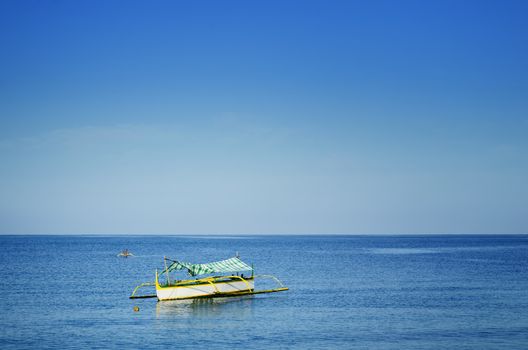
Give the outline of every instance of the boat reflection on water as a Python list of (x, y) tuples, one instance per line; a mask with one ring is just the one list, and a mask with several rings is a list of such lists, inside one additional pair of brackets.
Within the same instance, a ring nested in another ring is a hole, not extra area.
[(255, 295), (244, 295), (246, 296), (229, 297), (207, 298), (165, 301), (156, 303), (156, 315), (158, 318), (170, 317), (203, 316), (207, 317), (211, 316), (224, 315), (231, 313), (237, 317), (251, 315), (253, 311), (253, 307)]

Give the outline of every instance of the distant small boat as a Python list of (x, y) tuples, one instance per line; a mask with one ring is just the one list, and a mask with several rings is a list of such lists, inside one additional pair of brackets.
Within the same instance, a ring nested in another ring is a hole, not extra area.
[(117, 256), (126, 258), (130, 256), (135, 256), (127, 249), (124, 250), (117, 255)]

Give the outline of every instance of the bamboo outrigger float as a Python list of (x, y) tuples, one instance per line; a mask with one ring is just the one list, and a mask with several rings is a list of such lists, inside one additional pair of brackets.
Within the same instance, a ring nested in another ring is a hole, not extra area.
[[(194, 264), (186, 263), (164, 258), (165, 268), (159, 275), (156, 269), (155, 278), (155, 282), (149, 282), (138, 285), (131, 294), (130, 299), (147, 298), (156, 298), (160, 301), (171, 300), (178, 300), (198, 298), (227, 297), (258, 294), (278, 292), (289, 290), (276, 277), (269, 275), (255, 275), (252, 267), (241, 261), (237, 256), (226, 260), (204, 264)], [(231, 274), (217, 276), (208, 276), (199, 278), (182, 280), (171, 280), (170, 272), (175, 270), (186, 270), (192, 277), (206, 274), (227, 273)], [(274, 280), (279, 286), (273, 289), (259, 290), (255, 290), (255, 280), (265, 278)], [(156, 294), (148, 294), (138, 295), (136, 294), (142, 287), (155, 287)], [(248, 272), (251, 271), (251, 276), (245, 277), (242, 272)], [(165, 276), (165, 281), (160, 281), (160, 276)], [(167, 261), (172, 263), (167, 267)]]

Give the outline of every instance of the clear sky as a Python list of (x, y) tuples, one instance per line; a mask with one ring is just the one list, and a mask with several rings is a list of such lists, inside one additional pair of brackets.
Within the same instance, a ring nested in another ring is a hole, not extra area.
[(2, 0), (0, 8), (0, 233), (139, 233), (152, 234), (357, 233), (528, 233), (528, 1), (138, 1), (38, 1)]

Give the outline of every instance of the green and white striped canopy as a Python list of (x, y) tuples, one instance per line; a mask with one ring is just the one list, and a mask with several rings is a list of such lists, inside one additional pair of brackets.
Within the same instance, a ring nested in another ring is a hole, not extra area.
[(184, 262), (174, 261), (167, 269), (168, 271), (181, 270), (187, 270), (191, 276), (214, 273), (223, 272), (253, 271), (253, 268), (242, 261), (238, 257), (234, 257), (229, 259), (221, 261), (209, 263), (201, 264), (193, 264)]

